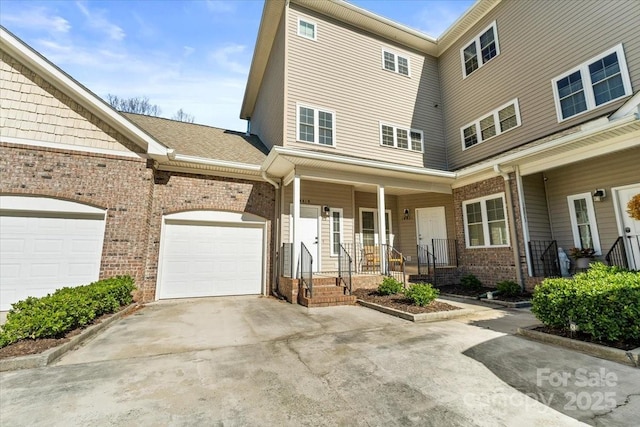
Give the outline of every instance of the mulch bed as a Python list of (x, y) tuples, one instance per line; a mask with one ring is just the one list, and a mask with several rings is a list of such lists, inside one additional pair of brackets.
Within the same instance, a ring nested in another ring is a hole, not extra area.
[(586, 333), (578, 331), (573, 333), (572, 331), (558, 328), (553, 328), (545, 326), (541, 326), (534, 329), (536, 331), (558, 336), (605, 346), (619, 349), (627, 351), (632, 350), (636, 348), (640, 348), (640, 340), (624, 340), (612, 342), (608, 341), (601, 341)]
[[(495, 292), (496, 288), (483, 287), (479, 290), (472, 290), (460, 285), (446, 285), (436, 287), (443, 293), (458, 295), (467, 296), (476, 298), (487, 292)], [(511, 302), (517, 302), (530, 300), (532, 297), (531, 293), (526, 292), (516, 296), (508, 296), (500, 294), (494, 295), (492, 299)]]
[(437, 301), (433, 301), (428, 305), (423, 307), (412, 304), (412, 301), (399, 294), (393, 295), (381, 295), (374, 289), (357, 289), (352, 293), (359, 299), (412, 314), (429, 313), (457, 310), (461, 308)]

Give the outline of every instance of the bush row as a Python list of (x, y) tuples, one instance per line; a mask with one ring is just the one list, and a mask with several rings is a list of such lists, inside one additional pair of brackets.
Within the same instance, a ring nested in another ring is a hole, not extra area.
[(404, 287), (402, 283), (391, 277), (385, 277), (379, 286), (377, 292), (382, 295), (390, 295), (402, 293), (415, 304), (419, 306), (426, 306), (439, 296), (439, 290), (433, 288), (431, 284), (418, 283), (412, 285), (407, 289), (403, 289)]
[(549, 327), (567, 329), (572, 321), (581, 331), (590, 334), (597, 339), (614, 342), (623, 339), (640, 339), (640, 273), (627, 271), (618, 267), (609, 267), (597, 262), (586, 272), (575, 275), (573, 279), (562, 278), (546, 279), (535, 289), (532, 301), (532, 311), (539, 320)]
[(70, 288), (66, 287), (57, 290), (53, 293), (41, 298), (31, 297), (13, 304), (12, 309), (8, 312), (6, 322), (0, 329), (0, 348), (22, 339), (51, 338), (57, 338), (74, 329), (91, 323), (95, 318), (107, 313), (111, 313), (132, 302), (132, 291), (136, 288), (133, 279), (128, 276), (118, 276), (82, 286)]

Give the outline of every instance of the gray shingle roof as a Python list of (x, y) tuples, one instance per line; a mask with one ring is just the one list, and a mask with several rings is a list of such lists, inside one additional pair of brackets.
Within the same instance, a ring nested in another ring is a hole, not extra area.
[(268, 155), (268, 150), (256, 135), (247, 136), (244, 132), (233, 131), (202, 125), (131, 113), (121, 113), (127, 118), (164, 145), (175, 150), (177, 154), (212, 159), (260, 165)]

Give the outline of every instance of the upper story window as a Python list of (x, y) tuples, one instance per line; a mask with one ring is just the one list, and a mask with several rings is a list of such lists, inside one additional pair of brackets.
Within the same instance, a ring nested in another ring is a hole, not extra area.
[(380, 122), (381, 145), (384, 146), (392, 147), (419, 152), (423, 152), (423, 132), (419, 130), (404, 128), (386, 124)]
[(509, 245), (509, 240), (504, 199), (504, 193), (484, 197), (463, 202), (463, 213), (465, 230), (466, 248), (479, 247), (500, 247)]
[(309, 20), (302, 18), (298, 18), (298, 35), (312, 40), (316, 40), (317, 36), (316, 31), (316, 24)]
[(552, 83), (559, 122), (593, 109), (625, 96), (631, 94), (631, 85), (622, 44), (619, 45), (553, 79)]
[(410, 75), (410, 65), (408, 56), (396, 53), (389, 50), (383, 49), (382, 52), (382, 64), (384, 69), (408, 76)]
[(335, 112), (304, 105), (297, 105), (297, 140), (300, 141), (330, 146), (335, 146)]
[(487, 115), (461, 128), (461, 137), (464, 150), (491, 138), (521, 125), (518, 100), (515, 99), (491, 112)]
[(495, 20), (491, 25), (475, 38), (465, 47), (461, 50), (461, 54), (463, 69), (463, 77), (466, 77), (495, 57), (500, 53), (499, 48), (496, 23)]

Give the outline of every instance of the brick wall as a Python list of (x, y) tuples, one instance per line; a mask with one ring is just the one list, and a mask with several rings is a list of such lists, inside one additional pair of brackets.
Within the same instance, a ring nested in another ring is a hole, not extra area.
[(274, 218), (275, 191), (272, 185), (264, 182), (209, 176), (161, 171), (155, 171), (153, 195), (149, 218), (149, 239), (147, 245), (147, 257), (143, 290), (145, 300), (154, 300), (156, 286), (162, 216), (184, 211), (199, 210), (218, 210), (238, 212), (245, 212), (257, 215), (268, 220), (267, 228), (268, 248), (265, 261), (267, 268), (267, 292), (271, 294), (271, 260), (273, 236), (272, 222)]
[(146, 245), (148, 233), (147, 222), (152, 183), (152, 172), (145, 159), (125, 158), (115, 156), (23, 146), (0, 143), (0, 193), (7, 195), (24, 195), (50, 197), (86, 204), (107, 210), (106, 226), (100, 274), (101, 278), (117, 275), (130, 274), (138, 285), (143, 282)]
[[(512, 247), (496, 248), (480, 248), (466, 249), (465, 232), (462, 203), (467, 200), (505, 192), (505, 183), (503, 177), (496, 177), (458, 188), (453, 190), (456, 233), (460, 268), (462, 274), (474, 274), (487, 286), (493, 286), (500, 281), (517, 279)], [(517, 185), (514, 174), (510, 174), (511, 180), (511, 192), (515, 216), (517, 240), (520, 250), (521, 267), (527, 288), (532, 289), (538, 281), (528, 279), (524, 243), (522, 237), (522, 227), (517, 189)]]

